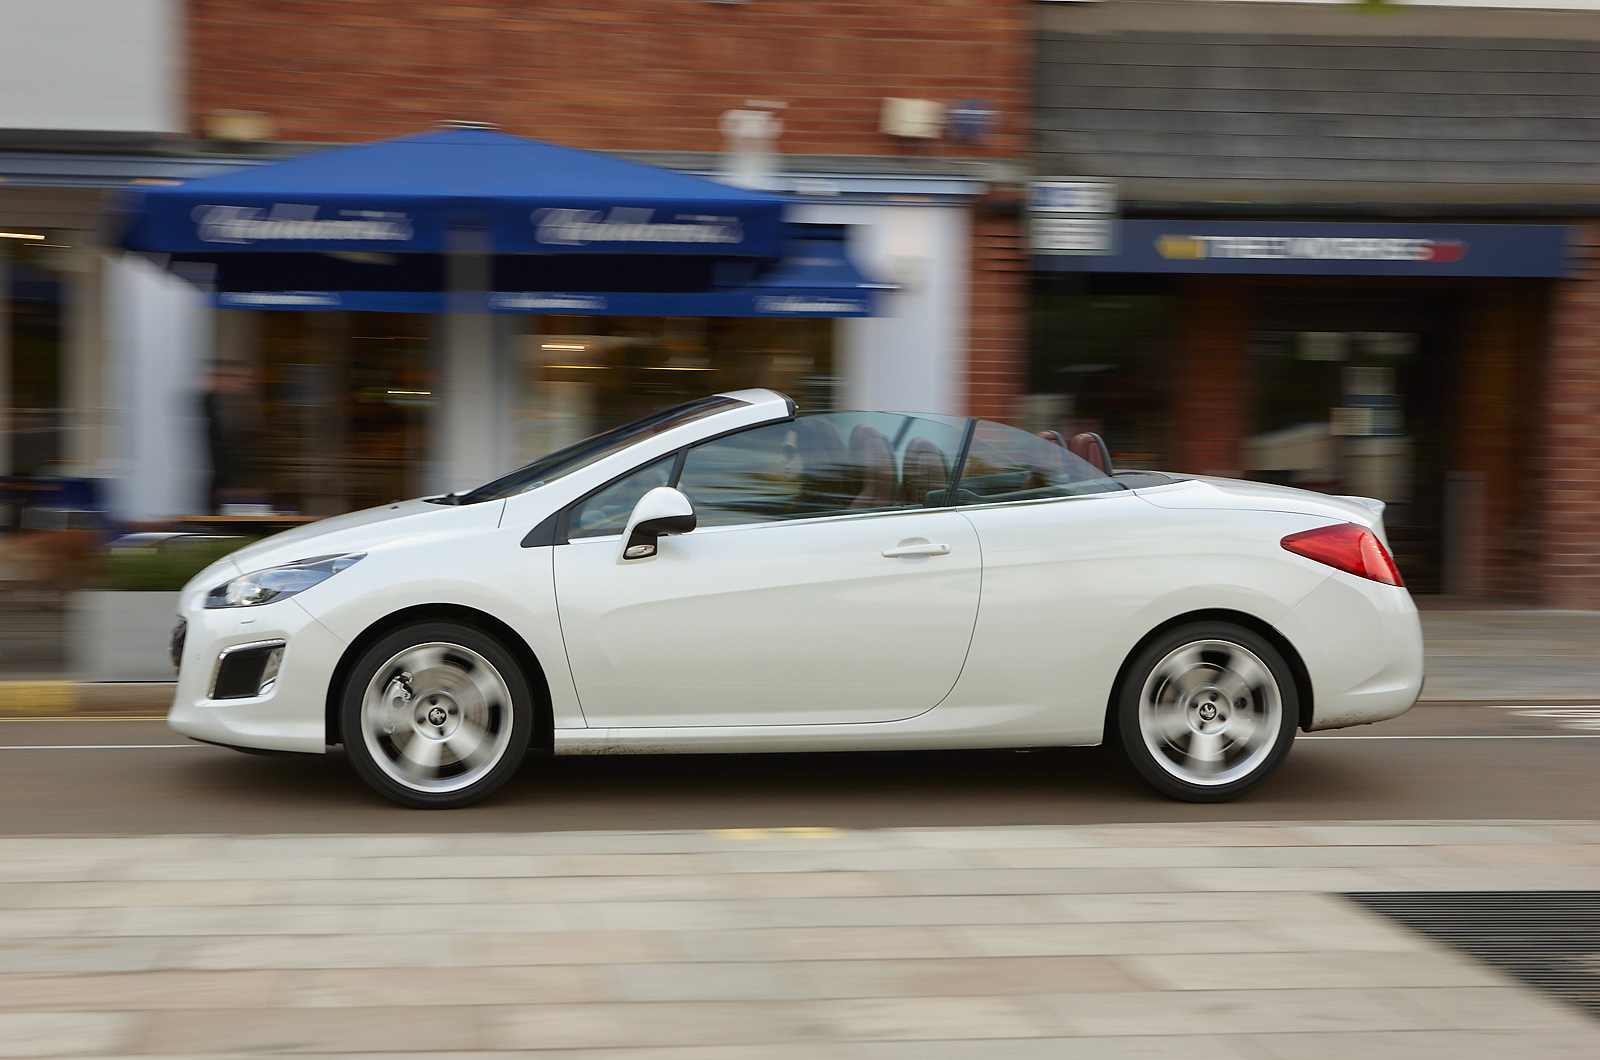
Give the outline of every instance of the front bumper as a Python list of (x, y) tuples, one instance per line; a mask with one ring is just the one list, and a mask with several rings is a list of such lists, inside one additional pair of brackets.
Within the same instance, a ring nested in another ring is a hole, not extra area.
[[(319, 753), (326, 749), (325, 705), (329, 680), (347, 646), (291, 598), (253, 608), (203, 609), (197, 600), (179, 617), (187, 623), (176, 693), (168, 718), (169, 727), (180, 733), (207, 742), (259, 749)], [(285, 646), (277, 677), (265, 694), (246, 698), (210, 699), (218, 658), (228, 647), (282, 640)]]

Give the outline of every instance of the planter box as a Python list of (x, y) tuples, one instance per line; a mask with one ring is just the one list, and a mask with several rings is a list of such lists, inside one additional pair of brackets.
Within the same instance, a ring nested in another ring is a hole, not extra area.
[(177, 674), (169, 659), (169, 637), (177, 621), (178, 592), (85, 591), (75, 594), (67, 648), (71, 673), (80, 680), (95, 682), (137, 681), (174, 681)]

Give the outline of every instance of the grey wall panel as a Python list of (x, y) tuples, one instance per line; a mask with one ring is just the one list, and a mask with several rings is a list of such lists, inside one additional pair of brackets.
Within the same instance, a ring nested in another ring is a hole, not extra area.
[[(1257, 35), (1244, 27), (1237, 5), (1133, 4), (1114, 0), (1072, 17), (1047, 13), (1039, 49), (1037, 107), (1041, 169), (1107, 176), (1239, 181), (1461, 185), (1473, 197), (1494, 183), (1600, 187), (1600, 19), (1589, 17), (1590, 32), (1521, 38), (1478, 32), (1478, 22), (1460, 16), (1406, 18), (1411, 26), (1447, 28), (1449, 33), (1400, 33), (1397, 20), (1335, 18), (1274, 5), (1260, 10), (1275, 32)], [(1337, 25), (1351, 31), (1342, 35), (1282, 32), (1285, 27)], [(1547, 30), (1580, 24), (1539, 15), (1525, 24)], [(1068, 25), (1092, 25), (1098, 32), (1050, 31)], [(1501, 12), (1485, 16), (1502, 30), (1510, 24)], [(1161, 11), (1179, 15), (1168, 25), (1156, 24)]]

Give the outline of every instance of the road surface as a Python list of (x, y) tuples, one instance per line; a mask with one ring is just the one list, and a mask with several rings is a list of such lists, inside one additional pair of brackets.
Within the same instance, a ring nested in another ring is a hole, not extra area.
[(1549, 709), (1472, 705), (1423, 705), (1391, 723), (1300, 737), (1286, 765), (1256, 794), (1231, 804), (1196, 806), (1172, 802), (1147, 791), (1113, 756), (1098, 749), (963, 752), (567, 757), (530, 762), (508, 786), (480, 806), (460, 811), (431, 812), (397, 809), (373, 795), (354, 778), (341, 752), (285, 759), (252, 756), (187, 741), (158, 721), (16, 720), (0, 722), (0, 835), (50, 834), (460, 832), (808, 827), (868, 827), (1298, 820), (1547, 820), (1591, 817), (1600, 802), (1600, 708), (1562, 704)]

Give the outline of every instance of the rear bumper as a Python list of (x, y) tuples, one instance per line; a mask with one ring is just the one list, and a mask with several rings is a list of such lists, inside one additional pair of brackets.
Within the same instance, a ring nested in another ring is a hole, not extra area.
[[(181, 616), (188, 623), (175, 698), (168, 715), (169, 726), (178, 733), (207, 742), (249, 749), (322, 753), (326, 746), (325, 706), (328, 680), (347, 646), (291, 599), (252, 608), (207, 610), (196, 606)], [(209, 699), (218, 656), (230, 646), (282, 639), (286, 645), (276, 681), (264, 695), (245, 698)]]
[(1307, 731), (1345, 727), (1386, 720), (1403, 713), (1416, 703), (1423, 685), (1424, 653), (1420, 622), (1408, 591), (1337, 572), (1325, 581), (1277, 624), (1301, 655), (1313, 688), (1313, 714)]

